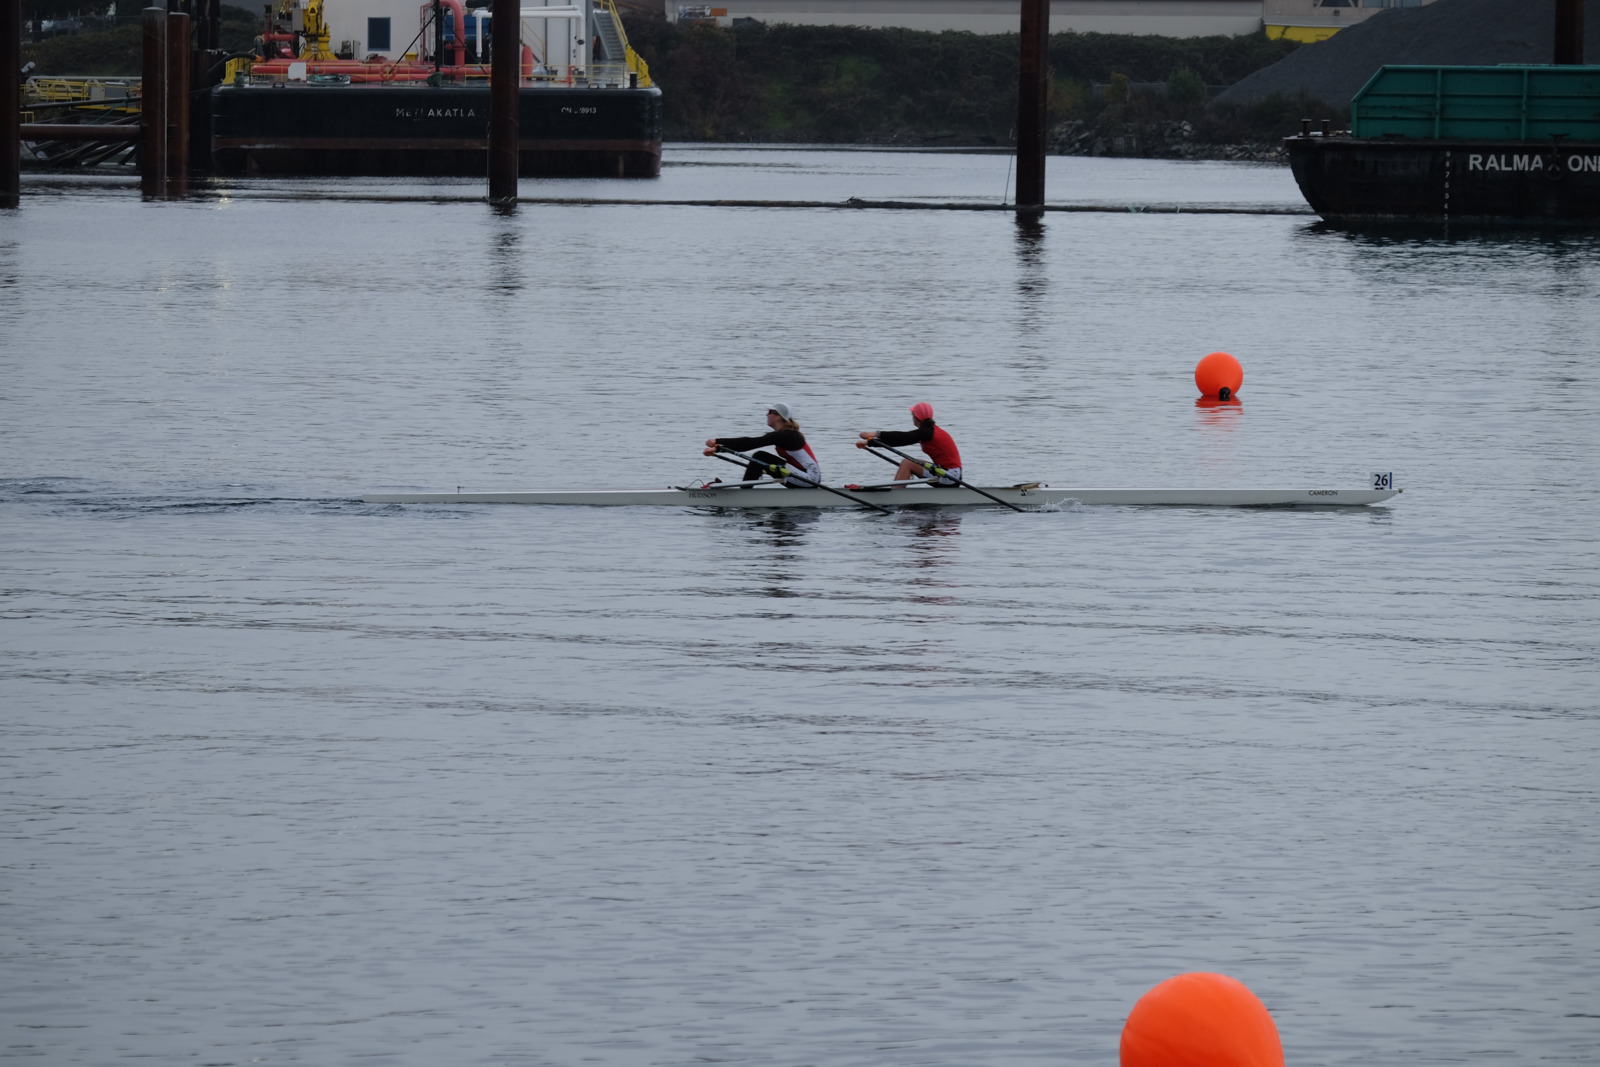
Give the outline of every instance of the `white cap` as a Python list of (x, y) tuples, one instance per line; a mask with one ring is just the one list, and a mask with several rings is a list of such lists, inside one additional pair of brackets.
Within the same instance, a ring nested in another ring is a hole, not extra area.
[(769, 405), (767, 410), (778, 414), (786, 421), (795, 421), (795, 417), (791, 408), (789, 405), (781, 402), (776, 402)]

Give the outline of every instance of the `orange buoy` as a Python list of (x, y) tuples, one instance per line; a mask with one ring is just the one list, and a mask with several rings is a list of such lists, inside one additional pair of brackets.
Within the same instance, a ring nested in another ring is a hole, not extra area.
[(1225, 400), (1237, 394), (1242, 385), (1243, 377), (1242, 367), (1238, 360), (1227, 352), (1211, 352), (1200, 360), (1195, 369), (1195, 382), (1203, 396)]
[(1216, 973), (1194, 972), (1173, 977), (1155, 986), (1138, 1001), (1130, 1013), (1121, 1036), (1120, 1067), (1284, 1067), (1284, 1057), (1278, 1032), (1265, 1006), (1245, 985), (1230, 977)]

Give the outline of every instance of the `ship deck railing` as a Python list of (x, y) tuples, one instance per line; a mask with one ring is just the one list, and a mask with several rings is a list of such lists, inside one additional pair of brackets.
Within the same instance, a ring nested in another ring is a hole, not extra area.
[[(627, 63), (591, 63), (586, 67), (574, 67), (557, 72), (539, 73), (519, 79), (523, 88), (630, 88), (630, 74), (635, 73)], [(333, 84), (290, 78), (281, 73), (259, 74), (253, 72), (246, 75), (243, 84), (255, 87), (267, 87), (279, 85), (304, 85)], [(426, 79), (407, 74), (362, 83), (418, 87), (426, 85)], [(464, 82), (452, 82), (448, 84), (481, 84), (489, 80), (490, 73), (488, 65), (480, 65), (481, 72), (469, 72)], [(641, 78), (637, 87), (647, 87), (645, 80)], [(228, 84), (242, 84), (237, 78)]]
[(124, 99), (138, 94), (141, 79), (133, 77), (47, 77), (35, 76), (27, 79), (24, 85), (24, 103), (31, 104), (90, 102)]
[(1557, 66), (1506, 64), (1495, 66), (1449, 65), (1385, 65), (1373, 76), (1353, 98), (1351, 128), (1357, 138), (1492, 139), (1531, 141), (1558, 137), (1588, 141), (1600, 139), (1600, 66)]

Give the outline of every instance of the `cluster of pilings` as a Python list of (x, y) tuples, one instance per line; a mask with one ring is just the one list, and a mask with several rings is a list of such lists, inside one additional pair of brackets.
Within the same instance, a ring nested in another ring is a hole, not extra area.
[(0, 168), (0, 207), (17, 207), (20, 198), (20, 141), (137, 142), (141, 190), (146, 197), (184, 196), (196, 163), (202, 172), (209, 157), (209, 88), (219, 80), (222, 58), (219, 48), (220, 0), (192, 0), (197, 14), (177, 8), (184, 0), (173, 0), (175, 8), (149, 7), (142, 10), (142, 54), (139, 122), (126, 125), (48, 123), (21, 124), (20, 38), (21, 0), (0, 0), (0, 59)]
[(141, 190), (147, 198), (186, 195), (190, 155), (189, 14), (152, 7), (142, 10), (142, 54), (140, 164)]

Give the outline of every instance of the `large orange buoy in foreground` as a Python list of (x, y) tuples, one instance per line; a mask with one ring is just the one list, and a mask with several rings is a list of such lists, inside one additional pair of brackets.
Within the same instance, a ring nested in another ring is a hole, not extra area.
[(1226, 400), (1237, 394), (1242, 385), (1243, 377), (1242, 367), (1237, 359), (1227, 352), (1211, 352), (1201, 359), (1195, 369), (1195, 383), (1204, 397)]
[(1169, 978), (1146, 993), (1135, 1005), (1121, 1034), (1120, 1067), (1284, 1067), (1281, 1041), (1269, 1012), (1256, 996), (1243, 984), (1223, 974), (1196, 972)]

